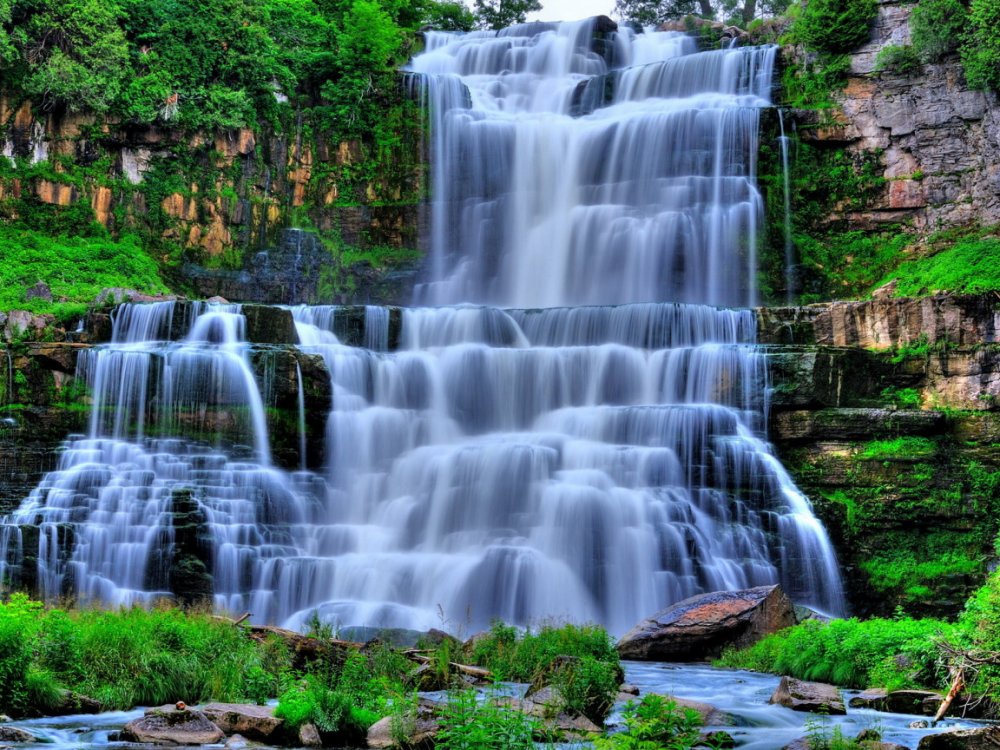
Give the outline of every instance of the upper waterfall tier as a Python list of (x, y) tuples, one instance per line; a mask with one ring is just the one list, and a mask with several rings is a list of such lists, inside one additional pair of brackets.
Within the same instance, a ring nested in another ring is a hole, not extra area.
[(763, 206), (755, 178), (759, 109), (770, 104), (775, 47), (699, 51), (694, 39), (679, 33), (599, 33), (593, 20), (566, 24), (527, 24), (502, 31), (460, 35), (428, 33), (426, 51), (411, 62), (432, 115), (433, 215), (428, 281), (417, 290), (418, 299), (436, 304), (484, 302), (520, 307), (607, 304), (664, 300), (738, 306), (755, 302), (756, 242)]

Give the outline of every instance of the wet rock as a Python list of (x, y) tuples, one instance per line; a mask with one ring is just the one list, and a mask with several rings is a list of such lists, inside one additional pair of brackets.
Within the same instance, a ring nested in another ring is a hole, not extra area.
[(200, 711), (191, 709), (179, 711), (172, 705), (148, 709), (143, 717), (130, 722), (123, 727), (121, 735), (124, 741), (150, 744), (173, 745), (200, 745), (220, 743), (224, 738), (225, 734)]
[(29, 732), (19, 728), (8, 726), (0, 726), (0, 742), (7, 742), (24, 743), (37, 741), (35, 736)]
[(718, 656), (727, 645), (739, 648), (751, 645), (766, 635), (796, 624), (792, 604), (779, 586), (775, 585), (730, 592), (718, 592), (692, 597), (667, 608), (638, 624), (619, 641), (617, 649), (623, 659), (678, 661), (695, 661)]
[(64, 689), (62, 692), (62, 699), (59, 705), (53, 708), (49, 708), (46, 713), (51, 716), (82, 714), (94, 714), (99, 713), (104, 710), (103, 705), (98, 701), (85, 695)]
[(246, 320), (246, 330), (247, 340), (252, 343), (298, 345), (299, 341), (291, 311), (285, 308), (262, 305), (244, 305), (241, 310)]
[(298, 740), (300, 745), (304, 747), (322, 747), (323, 743), (318, 729), (313, 723), (308, 723), (301, 726), (298, 733)]
[(235, 734), (228, 738), (224, 746), (228, 750), (245, 750), (249, 747), (249, 743), (243, 735)]
[(641, 693), (637, 686), (627, 683), (622, 683), (619, 687), (619, 693), (633, 696), (637, 696)]
[(808, 682), (785, 676), (769, 700), (773, 704), (781, 705), (796, 711), (818, 712), (830, 715), (846, 715), (846, 708), (838, 690), (835, 686), (822, 683)]
[(885, 710), (885, 702), (888, 695), (888, 691), (881, 688), (872, 688), (864, 691), (853, 697), (848, 701), (848, 705), (852, 708), (868, 708), (874, 710)]
[(995, 750), (1000, 744), (1000, 726), (995, 725), (968, 730), (957, 730), (926, 736), (921, 739), (918, 746), (918, 750)]
[(929, 691), (915, 690), (898, 690), (887, 694), (882, 710), (894, 713), (906, 713), (911, 714), (934, 715), (943, 699), (940, 694)]
[(207, 718), (227, 734), (238, 734), (254, 740), (265, 741), (271, 740), (279, 734), (284, 723), (283, 719), (274, 716), (274, 707), (246, 704), (212, 703), (200, 708)]

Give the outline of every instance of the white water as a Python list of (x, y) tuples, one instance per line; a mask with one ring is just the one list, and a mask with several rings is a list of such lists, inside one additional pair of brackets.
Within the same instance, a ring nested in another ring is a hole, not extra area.
[[(427, 51), (412, 62), (412, 70), (420, 76), (432, 115), (433, 213), (430, 282), (420, 290), (420, 300), (436, 304), (472, 301), (522, 307), (664, 301), (746, 306), (755, 302), (756, 234), (763, 206), (755, 181), (759, 110), (769, 102), (775, 47), (698, 51), (695, 40), (680, 33), (618, 34), (603, 57), (592, 50), (593, 21), (550, 26), (531, 24), (502, 32), (459, 35), (428, 33)], [(581, 103), (591, 101), (606, 85), (612, 88), (611, 102), (577, 118)]]
[[(525, 625), (546, 618), (598, 621), (619, 633), (669, 603), (699, 592), (781, 582), (797, 601), (835, 614), (843, 607), (839, 573), (826, 534), (766, 443), (766, 371), (752, 313), (658, 300), (745, 304), (753, 300), (754, 237), (760, 206), (753, 174), (758, 108), (768, 104), (773, 48), (695, 53), (692, 41), (678, 34), (621, 35), (607, 41), (607, 58), (617, 61), (610, 103), (585, 92), (607, 85), (608, 64), (589, 49), (590, 24), (579, 23), (457, 38), (431, 34), (427, 53), (417, 60), (434, 114), (435, 186), (432, 280), (420, 293), (440, 301), (495, 300), (549, 308), (439, 307), (404, 310), (399, 351), (390, 351), (390, 311), (375, 305), (364, 309), (363, 347), (342, 346), (336, 336), (337, 307), (300, 307), (293, 310), (302, 350), (322, 356), (330, 373), (334, 407), (328, 418), (323, 472), (287, 472), (272, 465), (265, 410), (238, 306), (195, 306), (190, 320), (176, 321), (174, 303), (119, 308), (112, 343), (82, 356), (80, 369), (94, 395), (89, 434), (70, 441), (57, 469), (0, 527), (0, 579), (24, 577), (25, 526), (39, 526), (37, 587), (48, 598), (67, 592), (109, 603), (141, 602), (166, 593), (173, 538), (172, 492), (189, 488), (206, 524), (217, 607), (300, 628), (314, 610), (338, 626), (477, 629), (498, 618)], [(297, 418), (302, 455), (308, 404), (300, 398)], [(573, 118), (568, 111), (585, 99), (591, 114)], [(616, 306), (566, 307), (606, 300)]]

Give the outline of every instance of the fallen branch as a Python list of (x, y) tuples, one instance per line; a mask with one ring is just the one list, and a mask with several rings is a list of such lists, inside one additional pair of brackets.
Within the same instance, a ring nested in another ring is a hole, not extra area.
[(951, 670), (953, 678), (950, 690), (942, 702), (930, 723), (931, 728), (935, 726), (947, 712), (954, 700), (966, 683), (966, 677), (965, 668), (960, 666)]

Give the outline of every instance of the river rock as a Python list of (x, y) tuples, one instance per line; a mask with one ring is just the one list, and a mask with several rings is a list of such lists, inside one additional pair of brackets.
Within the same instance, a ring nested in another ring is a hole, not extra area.
[(617, 646), (620, 656), (625, 659), (675, 661), (696, 661), (718, 656), (727, 645), (742, 648), (751, 645), (767, 635), (795, 624), (793, 605), (777, 584), (730, 592), (717, 592), (695, 596), (668, 607), (640, 623), (622, 637)]
[(123, 727), (121, 737), (123, 741), (151, 744), (172, 745), (202, 745), (220, 743), (226, 735), (200, 711), (192, 709), (177, 710), (172, 704), (146, 710), (144, 716), (130, 722)]
[(322, 747), (323, 743), (318, 729), (315, 724), (310, 723), (306, 723), (299, 728), (298, 737), (299, 744), (304, 747)]
[(898, 690), (887, 694), (882, 710), (894, 713), (920, 714), (933, 716), (938, 709), (943, 699), (941, 695), (932, 691), (914, 690)]
[(958, 730), (925, 736), (919, 741), (918, 750), (996, 750), (1000, 745), (1000, 726), (995, 725), (968, 730)]
[(872, 688), (864, 691), (853, 697), (848, 701), (848, 705), (853, 708), (867, 708), (880, 711), (885, 710), (885, 704), (888, 694), (887, 690), (880, 688)]
[(16, 727), (6, 726), (0, 726), (0, 742), (10, 742), (21, 743), (36, 742), (36, 737), (28, 731)]
[(239, 734), (234, 734), (226, 740), (224, 747), (228, 750), (245, 750), (250, 745), (246, 738)]
[(822, 683), (808, 682), (785, 676), (781, 678), (780, 684), (768, 701), (773, 704), (781, 705), (796, 711), (821, 712), (830, 715), (841, 715), (846, 714), (846, 708), (838, 690), (835, 686)]
[(49, 286), (45, 283), (39, 280), (37, 283), (25, 291), (25, 300), (32, 300), (36, 299), (48, 302), (53, 302), (53, 297), (52, 292)]
[[(403, 745), (411, 750), (429, 750), (434, 747), (440, 728), (436, 715), (439, 706), (428, 699), (422, 697), (417, 704), (415, 714), (401, 727), (405, 732), (407, 739)], [(395, 748), (399, 746), (393, 736), (393, 717), (384, 717), (370, 727), (367, 734), (367, 748)]]
[(254, 740), (267, 741), (273, 739), (280, 731), (284, 723), (283, 719), (274, 716), (274, 707), (246, 704), (212, 703), (200, 708), (201, 712), (222, 731), (227, 734), (239, 734)]

